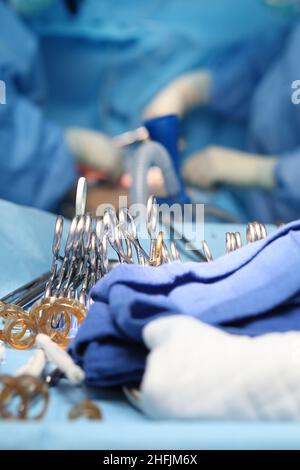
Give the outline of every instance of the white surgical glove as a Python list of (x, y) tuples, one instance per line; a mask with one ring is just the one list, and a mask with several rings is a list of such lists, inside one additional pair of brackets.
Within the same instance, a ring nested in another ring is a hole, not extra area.
[(65, 137), (71, 152), (76, 160), (81, 163), (93, 168), (104, 171), (114, 180), (119, 178), (123, 172), (123, 168), (122, 157), (119, 150), (112, 140), (99, 132), (77, 128), (68, 128), (65, 132)]
[(275, 187), (275, 166), (277, 162), (277, 158), (256, 155), (221, 147), (211, 146), (189, 158), (183, 167), (183, 177), (188, 184), (199, 186), (203, 188), (209, 188), (218, 183), (242, 186), (254, 186), (266, 189), (271, 190)]
[(211, 84), (211, 77), (209, 72), (205, 70), (198, 70), (193, 72), (183, 75), (173, 81), (161, 91), (147, 107), (144, 112), (144, 118), (148, 119), (151, 118), (168, 114), (175, 114), (182, 116), (187, 112), (197, 106), (205, 105), (209, 100)]

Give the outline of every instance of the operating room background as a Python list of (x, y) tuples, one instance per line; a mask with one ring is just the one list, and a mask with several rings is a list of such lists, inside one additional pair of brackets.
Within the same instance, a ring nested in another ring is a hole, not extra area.
[[(50, 210), (60, 210), (57, 204), (75, 182), (78, 161), (93, 168), (102, 169), (100, 160), (113, 161), (101, 147), (92, 145), (101, 136), (90, 136), (82, 140), (82, 128), (90, 129), (112, 136), (139, 126), (146, 107), (162, 88), (186, 72), (212, 65), (217, 57), (228, 57), (228, 46), (256, 38), (262, 33), (262, 42), (266, 35), (275, 35), (290, 18), (268, 8), (263, 0), (189, 0), (147, 1), (111, 0), (74, 0), (79, 6), (77, 13), (70, 13), (67, 1), (34, 2), (30, 5), (44, 5), (35, 14), (14, 9), (17, 4), (29, 7), (29, 2), (0, 0), (6, 51), (2, 73), (14, 95), (17, 105), (11, 98), (2, 110), (4, 122), (3, 135), (7, 140), (6, 153), (14, 157), (14, 162), (2, 160), (2, 197), (9, 200)], [(180, 123), (180, 130), (186, 145), (181, 152), (182, 161), (188, 156), (212, 144), (247, 151), (247, 123), (212, 111), (205, 107), (187, 115)], [(14, 80), (7, 70), (7, 62), (19, 71), (20, 63), (17, 54), (29, 61), (26, 68), (31, 91), (35, 80), (30, 74), (38, 71), (38, 97), (24, 96), (29, 102), (26, 118), (19, 121), (19, 107), (24, 91), (20, 86), (20, 77)], [(114, 203), (125, 188), (121, 185), (109, 188), (102, 185), (102, 195), (96, 192), (92, 207), (106, 200)], [(220, 193), (222, 200), (213, 201), (228, 210), (237, 206), (235, 197), (231, 205), (232, 192), (225, 187)], [(244, 84), (239, 75), (229, 92), (240, 89)], [(41, 50), (44, 87), (41, 79), (37, 41)], [(15, 145), (16, 135), (21, 143), (30, 130), (31, 134), (25, 145)], [(65, 175), (61, 179), (53, 177), (60, 184), (52, 185), (52, 175), (60, 175), (63, 167)], [(68, 138), (70, 128), (78, 128), (71, 144)], [(249, 217), (242, 207), (240, 221), (246, 221)], [(41, 200), (36, 188), (44, 192), (45, 200)], [(119, 160), (119, 171), (123, 171), (123, 162)], [(229, 193), (229, 204), (222, 204)], [(34, 118), (36, 112), (39, 117), (40, 126)], [(40, 141), (41, 132), (45, 129), (45, 137)], [(197, 202), (206, 202), (202, 194)], [(271, 213), (265, 222), (275, 219)], [(34, 70), (29, 69), (34, 60)], [(13, 190), (17, 182), (18, 191)], [(6, 26), (7, 20), (12, 26)]]
[[(270, 9), (258, 0), (151, 0), (86, 0), (80, 3), (79, 13), (73, 16), (68, 13), (62, 2), (57, 3), (32, 20), (32, 25), (41, 38), (41, 45), (47, 80), (47, 98), (45, 110), (48, 117), (64, 126), (80, 126), (100, 130), (111, 136), (135, 127), (140, 124), (143, 110), (156, 93), (171, 80), (184, 72), (207, 64), (222, 48), (282, 25), (286, 18)], [(211, 143), (229, 146), (243, 140), (243, 129), (238, 123), (228, 126), (225, 120), (203, 110), (183, 122), (182, 128), (187, 143), (185, 154)]]

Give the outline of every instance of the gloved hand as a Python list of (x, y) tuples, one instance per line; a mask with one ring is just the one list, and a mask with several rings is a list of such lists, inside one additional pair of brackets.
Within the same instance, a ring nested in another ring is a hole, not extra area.
[(104, 171), (114, 180), (118, 179), (123, 172), (123, 166), (121, 154), (117, 146), (106, 136), (98, 132), (85, 129), (75, 128), (68, 128), (65, 132), (65, 137), (71, 152), (76, 160), (81, 163), (93, 168)]
[(210, 93), (211, 79), (209, 72), (205, 70), (199, 70), (183, 75), (173, 81), (158, 94), (146, 108), (142, 116), (146, 119), (168, 114), (175, 114), (182, 116), (194, 107), (206, 104), (208, 102)]
[(212, 187), (215, 183), (221, 183), (230, 185), (247, 186), (255, 186), (270, 190), (274, 188), (275, 184), (275, 166), (277, 161), (277, 157), (267, 157), (215, 146), (211, 146), (189, 158), (183, 167), (183, 177), (188, 184), (208, 188)]

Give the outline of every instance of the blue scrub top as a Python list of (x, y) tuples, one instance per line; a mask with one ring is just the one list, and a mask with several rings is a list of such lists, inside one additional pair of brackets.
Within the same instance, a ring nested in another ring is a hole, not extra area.
[(21, 204), (50, 210), (54, 210), (65, 194), (74, 183), (76, 175), (72, 158), (65, 144), (63, 133), (60, 128), (46, 120), (40, 107), (45, 97), (45, 85), (39, 57), (37, 42), (34, 37), (21, 22), (4, 4), (0, 2), (0, 80), (4, 81), (6, 86), (6, 104), (0, 104), (0, 197)]

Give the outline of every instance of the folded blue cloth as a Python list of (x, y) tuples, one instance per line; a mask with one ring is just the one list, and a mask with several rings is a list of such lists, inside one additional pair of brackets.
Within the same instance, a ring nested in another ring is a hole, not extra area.
[(157, 268), (149, 268), (133, 265), (121, 265), (115, 269), (95, 286), (92, 292), (93, 304), (72, 346), (71, 352), (75, 359), (85, 370), (87, 384), (104, 387), (114, 385), (121, 385), (138, 382), (144, 369), (147, 352), (142, 340), (142, 328), (150, 321), (160, 316), (174, 314), (185, 314), (193, 316), (204, 322), (223, 328), (230, 332), (253, 336), (275, 331), (300, 330), (300, 282), (298, 272), (300, 261), (300, 221), (296, 221), (278, 230), (264, 240), (248, 245), (237, 251), (218, 259), (212, 263), (181, 263), (177, 262)]

